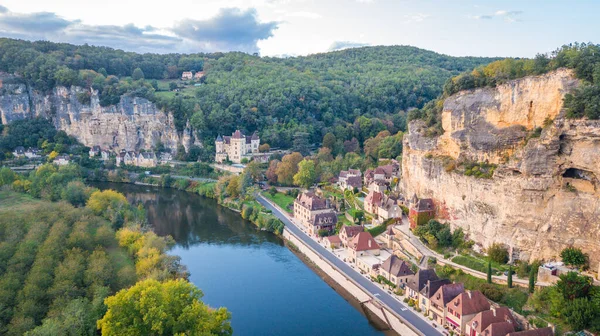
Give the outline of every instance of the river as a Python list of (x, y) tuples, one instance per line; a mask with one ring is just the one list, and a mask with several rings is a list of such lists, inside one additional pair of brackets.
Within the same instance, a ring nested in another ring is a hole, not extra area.
[(169, 253), (180, 256), (191, 273), (190, 280), (204, 292), (203, 301), (213, 307), (225, 306), (232, 314), (231, 324), (236, 335), (383, 335), (362, 314), (316, 274), (285, 246), (283, 240), (271, 233), (260, 231), (251, 223), (242, 219), (238, 213), (219, 205), (216, 201), (178, 190), (124, 184), (98, 183), (96, 187), (103, 189), (111, 188), (124, 193), (132, 204), (142, 203), (147, 212), (149, 222), (158, 235), (171, 235), (177, 243)]

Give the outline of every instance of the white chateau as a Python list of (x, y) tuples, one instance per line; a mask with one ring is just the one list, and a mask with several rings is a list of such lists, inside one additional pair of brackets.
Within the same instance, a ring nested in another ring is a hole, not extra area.
[(254, 156), (259, 155), (259, 150), (260, 140), (257, 134), (255, 133), (251, 136), (244, 135), (240, 130), (236, 130), (231, 136), (223, 136), (225, 137), (218, 136), (215, 142), (216, 152), (215, 161), (221, 163), (228, 159), (234, 163), (240, 163), (244, 159), (251, 160)]

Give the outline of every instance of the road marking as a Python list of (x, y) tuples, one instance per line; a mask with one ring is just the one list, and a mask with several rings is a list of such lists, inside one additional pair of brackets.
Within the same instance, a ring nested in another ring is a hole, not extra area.
[(403, 311), (407, 311), (408, 309), (404, 307), (401, 307), (400, 310)]

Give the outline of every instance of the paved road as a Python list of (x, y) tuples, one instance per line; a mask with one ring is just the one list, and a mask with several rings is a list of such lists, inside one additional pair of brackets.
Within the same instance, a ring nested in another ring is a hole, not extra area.
[(377, 299), (382, 302), (403, 318), (416, 329), (426, 336), (435, 335), (442, 335), (442, 333), (416, 314), (404, 304), (396, 299), (366, 278), (357, 271), (335, 256), (328, 250), (316, 242), (303, 232), (293, 223), (288, 219), (287, 215), (283, 214), (279, 209), (273, 206), (265, 199), (259, 195), (257, 201), (270, 210), (287, 226), (285, 227), (311, 247), (323, 257), (336, 266), (337, 268), (364, 288), (369, 291), (372, 297)]

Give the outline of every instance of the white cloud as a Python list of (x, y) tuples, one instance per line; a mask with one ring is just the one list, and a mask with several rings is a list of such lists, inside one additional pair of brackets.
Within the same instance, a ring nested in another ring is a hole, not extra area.
[(302, 11), (298, 11), (296, 12), (292, 12), (284, 14), (288, 17), (294, 17), (312, 19), (319, 19), (323, 17), (322, 15), (314, 12)]
[(516, 10), (509, 11), (507, 10), (497, 10), (493, 15), (485, 14), (470, 16), (470, 18), (477, 20), (490, 20), (496, 17), (503, 19), (504, 21), (512, 23), (513, 22), (517, 22), (521, 21), (520, 17), (523, 12), (524, 11)]
[(418, 13), (416, 14), (408, 15), (404, 15), (405, 23), (412, 23), (421, 22), (430, 17), (432, 15), (422, 13)]

